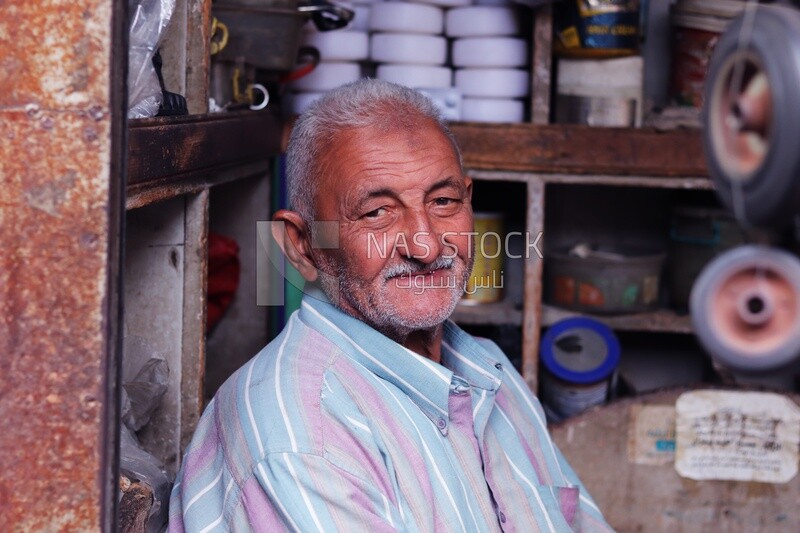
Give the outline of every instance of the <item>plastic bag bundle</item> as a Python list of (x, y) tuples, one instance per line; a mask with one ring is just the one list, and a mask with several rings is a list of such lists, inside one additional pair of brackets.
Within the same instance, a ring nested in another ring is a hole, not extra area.
[(129, 0), (129, 15), (130, 25), (129, 48), (128, 93), (128, 118), (142, 118), (155, 116), (162, 101), (162, 92), (152, 60), (174, 11), (176, 0)]

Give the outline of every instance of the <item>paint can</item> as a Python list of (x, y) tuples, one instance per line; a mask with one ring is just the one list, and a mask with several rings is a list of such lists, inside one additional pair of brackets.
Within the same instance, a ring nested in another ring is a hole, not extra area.
[(677, 0), (672, 10), (672, 58), (670, 88), (670, 96), (677, 104), (699, 108), (702, 106), (705, 81), (712, 53), (721, 35), (731, 20), (744, 10), (746, 2), (739, 0)]
[(471, 253), (474, 259), (474, 265), (461, 303), (473, 305), (502, 301), (504, 284), (503, 274), (505, 234), (502, 213), (492, 212), (475, 212), (473, 216), (475, 234), (473, 238)]
[(587, 59), (559, 58), (555, 106), (555, 119), (557, 123), (576, 124), (584, 124), (603, 127), (629, 127), (641, 125), (643, 110), (643, 82), (644, 62), (642, 56), (636, 56), (607, 59)]
[(574, 317), (557, 322), (546, 333), (542, 339), (540, 347), (541, 361), (545, 370), (541, 377), (541, 397), (543, 406), (550, 421), (558, 421), (578, 414), (593, 406), (605, 403), (614, 387), (616, 371), (620, 358), (620, 345), (612, 330), (604, 324), (596, 320), (585, 317)]
[(637, 53), (640, 36), (640, 9), (639, 0), (568, 0), (558, 4), (554, 9), (554, 35), (553, 50), (556, 55), (562, 57), (619, 57)]

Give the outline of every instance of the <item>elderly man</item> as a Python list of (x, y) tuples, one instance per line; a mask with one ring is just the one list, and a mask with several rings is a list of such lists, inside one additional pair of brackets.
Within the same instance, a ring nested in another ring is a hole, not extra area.
[[(285, 232), (277, 235), (286, 255), (311, 286), (283, 332), (223, 385), (200, 420), (171, 497), (170, 530), (303, 531), (529, 531), (610, 530), (593, 501), (548, 436), (541, 407), (504, 354), (491, 342), (472, 337), (447, 320), (464, 290), (472, 265), (471, 179), (463, 174), (458, 147), (430, 101), (410, 89), (374, 80), (363, 80), (329, 93), (297, 120), (287, 150), (291, 210), (278, 211), (274, 219), (284, 223)], [(318, 243), (339, 240), (336, 247), (319, 247)]]

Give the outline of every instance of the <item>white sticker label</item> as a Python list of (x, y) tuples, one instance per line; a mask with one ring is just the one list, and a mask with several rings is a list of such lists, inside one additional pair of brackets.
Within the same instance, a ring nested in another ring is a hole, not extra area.
[(676, 402), (676, 470), (682, 476), (697, 480), (732, 480), (785, 483), (791, 480), (798, 472), (798, 450), (800, 446), (800, 407), (786, 397), (774, 393), (711, 391), (690, 391), (681, 395)]

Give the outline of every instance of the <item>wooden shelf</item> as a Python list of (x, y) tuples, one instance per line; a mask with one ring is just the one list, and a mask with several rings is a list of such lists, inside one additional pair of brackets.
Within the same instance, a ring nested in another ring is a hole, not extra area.
[(470, 304), (459, 303), (456, 308), (451, 318), (458, 324), (467, 325), (509, 325), (522, 326), (522, 310), (518, 308), (510, 301), (505, 300), (503, 301), (494, 303)]
[(581, 316), (588, 316), (604, 323), (613, 329), (623, 331), (662, 332), (692, 334), (693, 330), (691, 323), (691, 317), (687, 314), (683, 315), (668, 309), (660, 309), (652, 311), (625, 315), (604, 315), (575, 312), (548, 305), (543, 304), (541, 310), (541, 326), (549, 326), (566, 318)]
[(150, 203), (201, 190), (212, 185), (246, 177), (269, 170), (271, 157), (280, 154), (284, 126), (277, 116), (269, 112), (238, 111), (211, 114), (131, 120), (128, 136), (129, 152), (126, 207), (130, 209), (144, 206)]
[[(547, 305), (542, 305), (541, 326), (550, 326), (566, 318), (581, 316), (587, 316), (603, 322), (613, 329), (621, 331), (638, 331), (684, 333), (689, 334), (693, 332), (690, 316), (679, 314), (672, 310), (664, 309), (634, 314), (622, 315), (603, 315), (583, 313), (563, 309)], [(523, 311), (507, 301), (502, 302), (473, 305), (459, 303), (451, 317), (456, 323), (464, 325), (509, 325), (522, 326)]]
[(501, 124), (454, 122), (450, 126), (462, 151), (465, 165), (469, 169), (519, 171), (568, 175), (573, 174), (613, 176), (668, 177), (704, 177), (708, 175), (699, 130), (660, 131), (650, 128), (604, 128), (569, 125)]
[(474, 169), (467, 166), (467, 172), (470, 177), (477, 180), (507, 182), (525, 182), (531, 180), (538, 180), (546, 184), (597, 185), (675, 189), (691, 189), (710, 190), (714, 188), (712, 180), (704, 176), (652, 176), (614, 175), (599, 175), (552, 173), (537, 173), (521, 171), (489, 170)]

